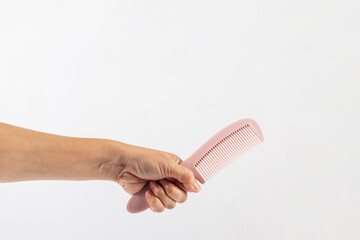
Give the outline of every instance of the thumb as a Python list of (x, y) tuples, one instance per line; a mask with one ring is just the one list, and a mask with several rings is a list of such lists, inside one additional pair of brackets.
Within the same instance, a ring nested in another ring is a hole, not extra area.
[(168, 174), (166, 177), (174, 178), (175, 179), (182, 183), (186, 189), (186, 190), (194, 192), (199, 192), (201, 189), (200, 185), (198, 184), (192, 171), (187, 168), (176, 163), (172, 164), (171, 165)]

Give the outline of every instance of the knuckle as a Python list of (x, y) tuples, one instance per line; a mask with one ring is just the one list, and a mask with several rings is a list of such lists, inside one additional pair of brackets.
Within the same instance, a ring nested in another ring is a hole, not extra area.
[(170, 195), (174, 195), (176, 192), (176, 188), (173, 186), (167, 186), (167, 193)]
[(150, 205), (150, 209), (154, 212), (160, 212), (164, 211), (164, 207), (161, 203), (160, 200), (159, 200), (156, 197), (152, 198), (152, 199), (149, 205)]
[(152, 206), (156, 206), (157, 204), (157, 200), (154, 196), (151, 200), (151, 204)]
[(155, 212), (161, 213), (162, 212), (166, 209), (165, 208), (164, 206), (159, 206), (155, 208)]
[(153, 206), (150, 206), (151, 211), (156, 212), (158, 212), (157, 208)]
[(187, 193), (185, 193), (183, 197), (177, 202), (181, 203), (184, 203), (186, 201), (188, 197)]
[(176, 204), (176, 202), (170, 202), (172, 203), (168, 204), (167, 208), (170, 209), (171, 209), (175, 208)]
[(162, 187), (161, 186), (157, 186), (153, 189), (155, 190), (154, 194), (159, 197), (162, 197), (166, 194), (165, 193)]
[(162, 187), (161, 186), (156, 184), (157, 185), (153, 184), (151, 187), (152, 190), (154, 194), (155, 195), (159, 197), (161, 197), (165, 195), (165, 193)]

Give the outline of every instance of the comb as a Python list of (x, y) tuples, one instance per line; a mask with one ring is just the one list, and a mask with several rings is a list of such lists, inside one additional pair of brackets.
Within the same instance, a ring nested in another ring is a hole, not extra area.
[[(191, 170), (198, 181), (203, 184), (208, 181), (223, 169), (237, 159), (254, 148), (262, 142), (264, 141), (263, 133), (258, 123), (252, 119), (249, 118), (245, 119), (239, 120), (227, 126), (212, 137), (206, 142), (196, 151), (180, 164)], [(133, 213), (138, 213), (144, 211), (149, 207), (145, 198), (145, 192), (150, 188), (147, 184), (143, 189), (131, 197), (127, 205), (128, 212)]]

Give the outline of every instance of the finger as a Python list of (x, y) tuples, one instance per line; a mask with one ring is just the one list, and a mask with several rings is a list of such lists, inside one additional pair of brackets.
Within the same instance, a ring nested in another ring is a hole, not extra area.
[(116, 181), (123, 187), (123, 188), (126, 192), (132, 195), (140, 191), (148, 182), (149, 181), (140, 178), (130, 173), (126, 172), (125, 172), (119, 180)]
[(182, 183), (175, 179), (175, 180), (171, 182), (174, 184), (179, 188), (186, 192), (187, 192), (186, 188), (185, 187)]
[(184, 185), (187, 191), (198, 192), (202, 189), (195, 179), (194, 174), (187, 168), (181, 165), (177, 164), (173, 164), (172, 166), (171, 164), (167, 177), (171, 177), (176, 179)]
[(164, 188), (167, 195), (168, 196), (173, 200), (177, 202), (182, 203), (186, 201), (187, 197), (187, 192), (179, 188), (174, 184), (167, 180), (163, 179), (159, 181), (160, 183), (163, 187)]
[(177, 180), (173, 178), (166, 178), (166, 179), (174, 184), (179, 188), (182, 189), (182, 190), (187, 192), (187, 190), (183, 184)]
[(154, 212), (163, 212), (165, 208), (161, 201), (153, 194), (151, 190), (147, 190), (149, 191), (146, 191), (145, 195), (147, 202), (149, 205), (150, 209)]
[(167, 209), (172, 209), (176, 206), (176, 202), (166, 194), (162, 186), (157, 183), (158, 182), (152, 181), (150, 183), (150, 187), (155, 196), (158, 198)]

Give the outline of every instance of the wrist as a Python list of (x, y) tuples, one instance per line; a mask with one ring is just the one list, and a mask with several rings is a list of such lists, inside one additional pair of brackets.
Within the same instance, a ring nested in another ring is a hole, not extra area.
[(93, 175), (97, 180), (103, 180), (116, 181), (119, 177), (123, 171), (130, 159), (128, 154), (130, 145), (129, 145), (113, 140), (97, 139), (100, 148), (99, 153), (100, 151), (99, 157), (96, 158), (96, 168)]
[(62, 158), (64, 159), (56, 167), (52, 167), (49, 171), (56, 179), (79, 180), (113, 180), (114, 171), (120, 171), (124, 166), (122, 146), (120, 142), (105, 139), (83, 138), (71, 138), (66, 141), (69, 146), (69, 148)]

